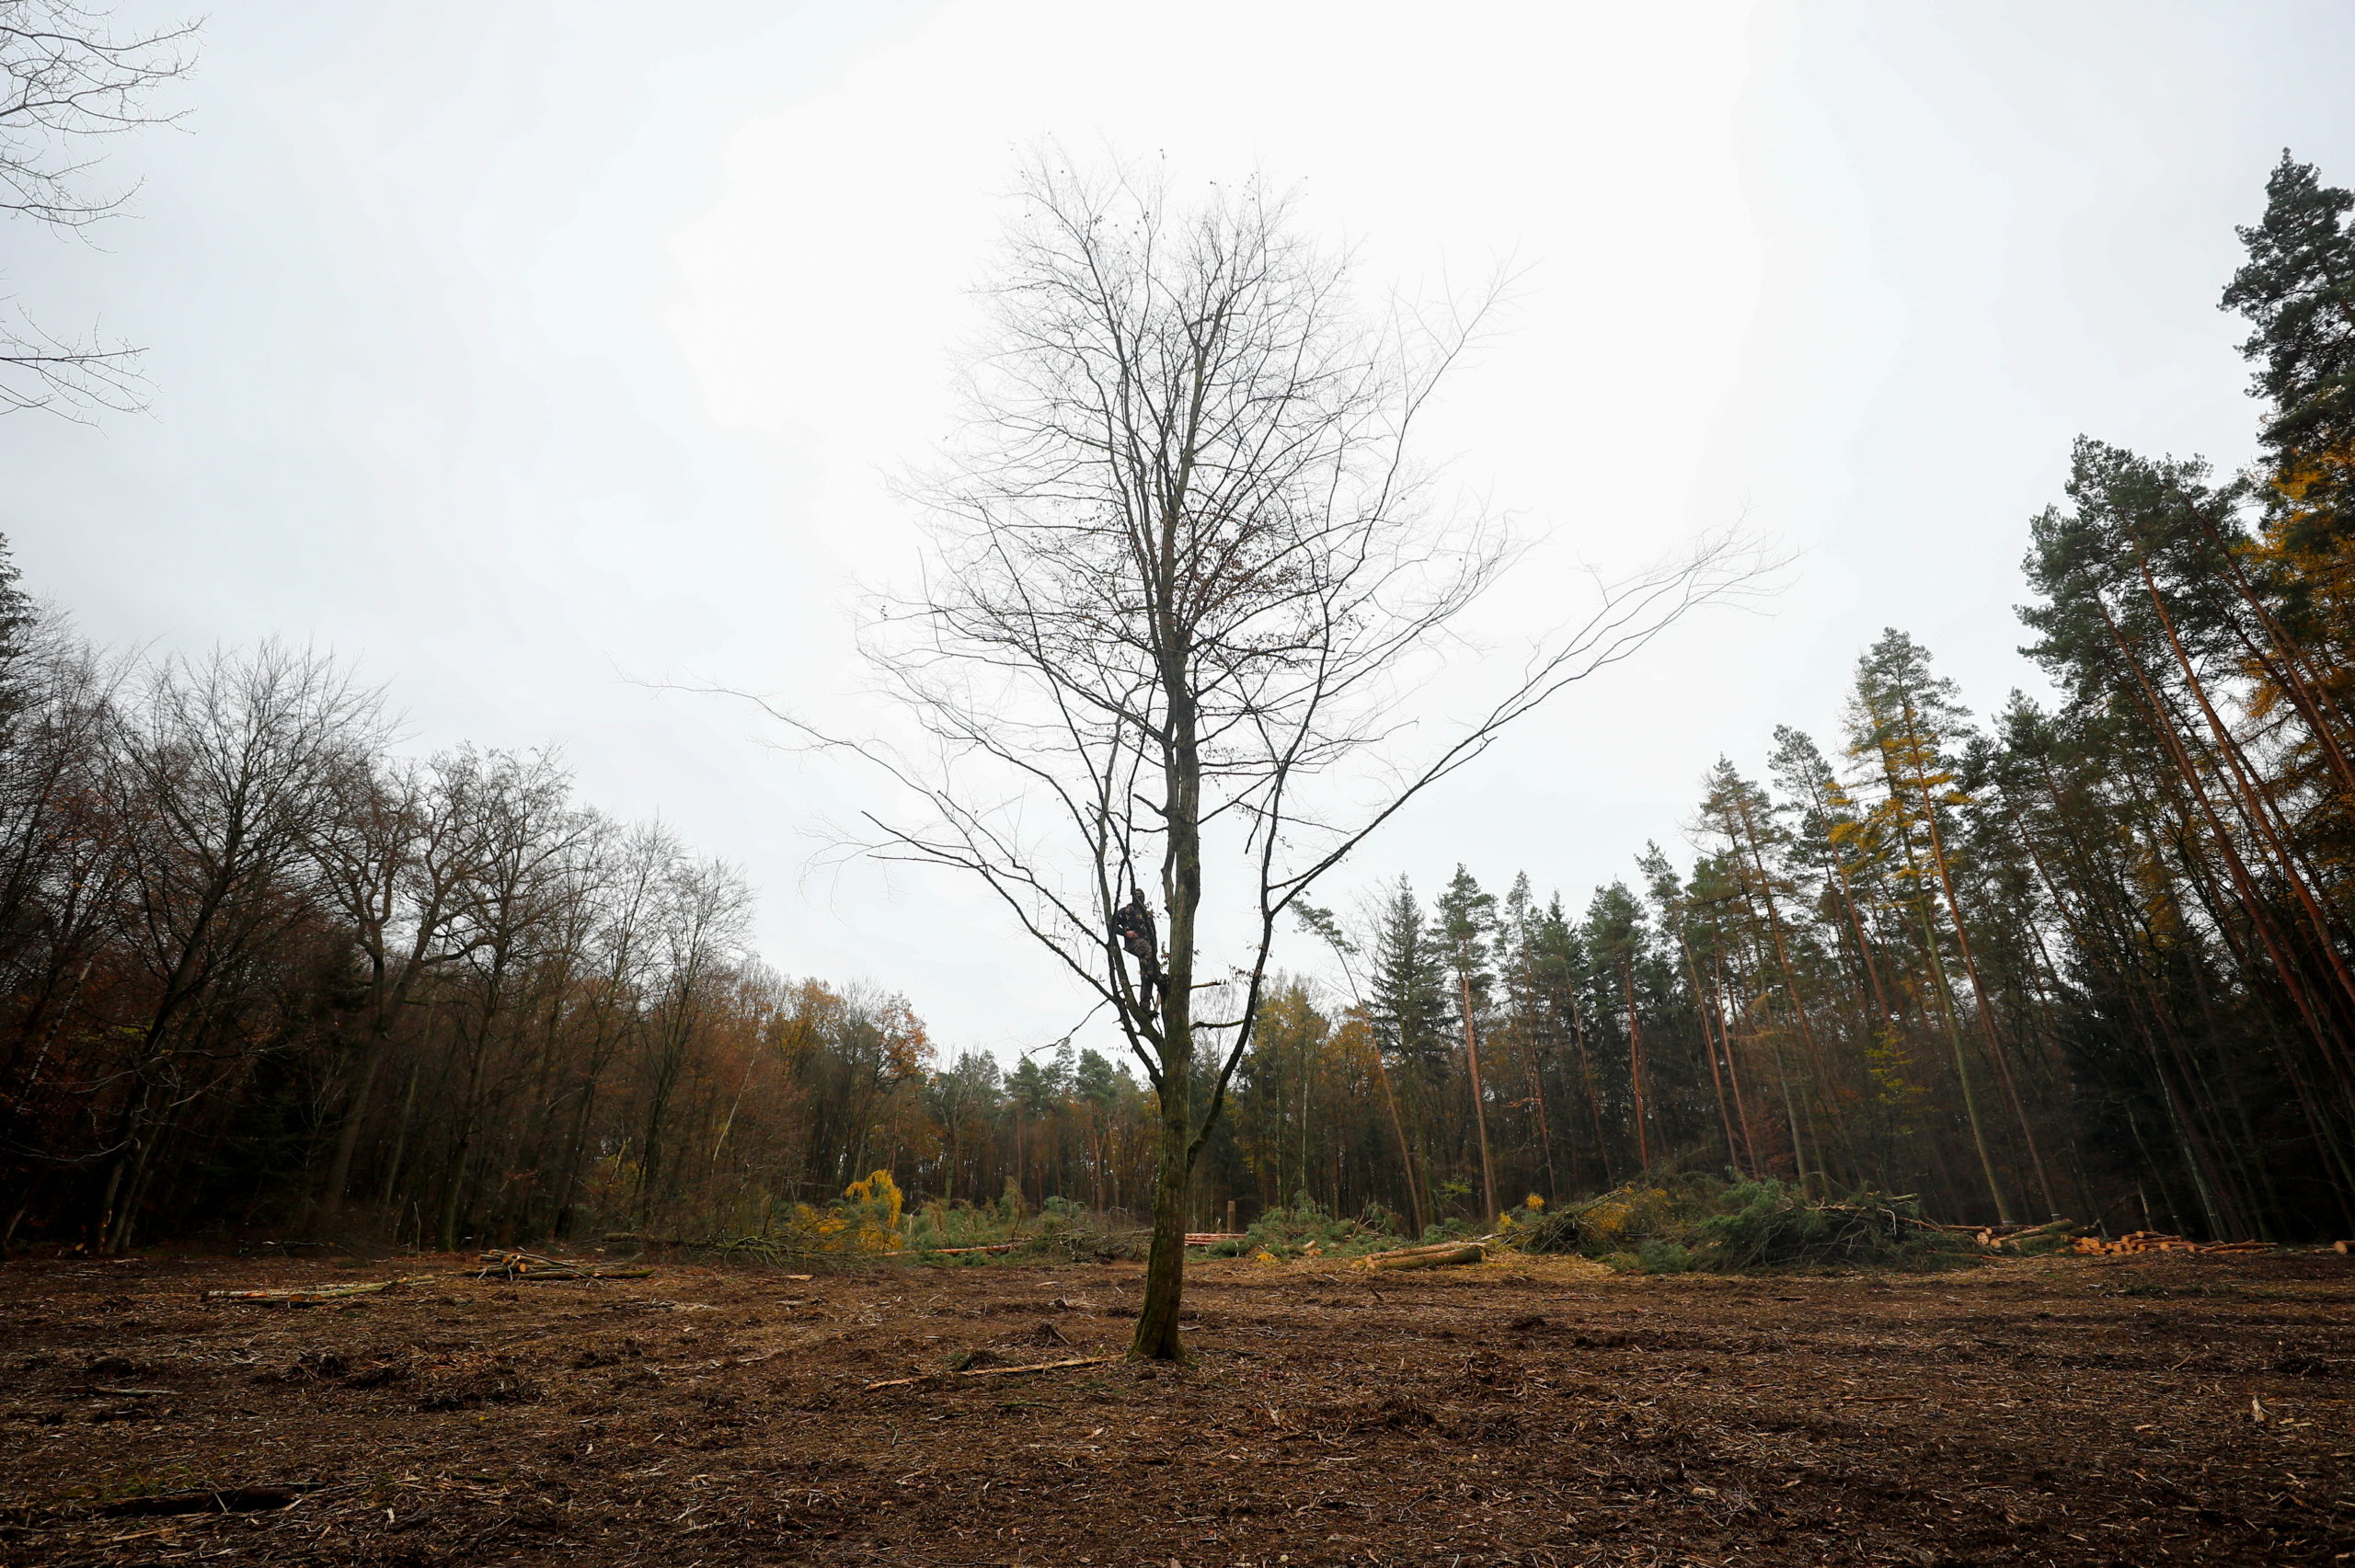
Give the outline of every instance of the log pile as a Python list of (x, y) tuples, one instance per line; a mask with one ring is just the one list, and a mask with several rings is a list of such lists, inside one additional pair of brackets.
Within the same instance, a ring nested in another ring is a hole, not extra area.
[(2019, 1251), (2030, 1244), (2047, 1242), (2056, 1243), (2071, 1240), (2069, 1233), (2074, 1222), (2064, 1219), (2056, 1219), (2039, 1225), (2013, 1224), (1980, 1227), (1972, 1235), (1979, 1244), (1997, 1250)]
[(2080, 1254), (2135, 1254), (2159, 1253), (2181, 1253), (2211, 1255), (2227, 1255), (2270, 1252), (2275, 1244), (2257, 1241), (2232, 1242), (2196, 1242), (2176, 1234), (2140, 1230), (2110, 1242), (2089, 1236), (2075, 1238), (2071, 1249)]

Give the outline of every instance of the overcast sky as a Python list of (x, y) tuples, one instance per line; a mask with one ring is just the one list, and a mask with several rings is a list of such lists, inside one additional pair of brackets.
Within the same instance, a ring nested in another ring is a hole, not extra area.
[(228, 0), (212, 12), (183, 128), (117, 144), (110, 171), (147, 182), (100, 252), (14, 224), (0, 232), (0, 289), (52, 324), (92, 321), (152, 346), (153, 412), (83, 429), (33, 414), (0, 419), (0, 518), (28, 580), (98, 638), (187, 650), (279, 635), (333, 646), (389, 691), (414, 746), (560, 746), (586, 798), (621, 816), (661, 817), (760, 887), (762, 954), (781, 970), (904, 990), (947, 1048), (1025, 1049), (1062, 1035), (1083, 1007), (971, 889), (930, 876), (812, 867), (816, 828), (864, 798), (855, 772), (775, 752), (754, 714), (632, 681), (694, 674), (777, 693), (815, 715), (856, 713), (852, 580), (905, 571), (915, 536), (886, 479), (946, 434), (948, 347), (966, 331), (1018, 151), (1038, 139), (1166, 160), (1180, 181), (1260, 172), (1300, 191), (1304, 222), (1358, 247), (1368, 284), (1421, 287), (1522, 268), (1511, 320), (1455, 386), (1426, 451), (1544, 546), (1494, 612), (1508, 640), (1570, 601), (1576, 560), (1625, 566), (1740, 515), (1802, 552), (1792, 584), (1765, 614), (1710, 614), (1564, 701), (1396, 825), (1336, 893), (1401, 869), (1431, 889), (1461, 861), (1499, 890), (1519, 869), (1579, 906), (1654, 838), (1677, 853), (1703, 770), (1722, 751), (1755, 773), (1778, 721), (1831, 735), (1855, 655), (1890, 624), (1921, 636), (1982, 713), (2035, 673), (2015, 652), (2028, 518), (2056, 498), (2074, 435), (2239, 464), (2252, 449), (2240, 323), (2214, 307), (2282, 147), (2355, 184), (2355, 8), (2343, 4), (1279, 5), (765, 4), (645, 5)]

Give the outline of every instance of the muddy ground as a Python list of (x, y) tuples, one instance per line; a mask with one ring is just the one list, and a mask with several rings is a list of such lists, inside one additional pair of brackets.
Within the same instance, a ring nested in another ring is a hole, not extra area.
[[(2249, 1258), (2027, 1261), (1923, 1278), (1603, 1278), (1578, 1262), (1502, 1263), (1412, 1276), (1212, 1262), (1193, 1273), (1190, 1368), (1103, 1365), (867, 1389), (984, 1350), (1011, 1365), (1077, 1357), (1121, 1345), (1141, 1283), (1136, 1265), (876, 1269), (792, 1282), (770, 1272), (667, 1265), (650, 1280), (505, 1285), (456, 1278), (456, 1257), (365, 1265), (217, 1260), (18, 1261), (0, 1268), (0, 1562), (15, 1568), (132, 1562), (1144, 1564), (2293, 1563), (2355, 1560), (2355, 1259), (2308, 1253)], [(431, 1269), (442, 1277), (379, 1296), (293, 1310), (203, 1301), (205, 1289), (350, 1280)], [(157, 1495), (213, 1488), (231, 1512), (162, 1514)]]

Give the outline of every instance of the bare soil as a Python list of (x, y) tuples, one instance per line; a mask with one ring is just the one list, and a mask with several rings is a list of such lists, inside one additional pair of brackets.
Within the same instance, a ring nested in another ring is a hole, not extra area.
[[(1141, 1284), (1136, 1265), (867, 1269), (794, 1283), (772, 1272), (667, 1265), (650, 1280), (528, 1284), (468, 1281), (447, 1256), (362, 1267), (235, 1260), (19, 1261), (0, 1268), (0, 1562), (11, 1568), (196, 1561), (383, 1563), (1325, 1564), (2322, 1563), (2355, 1555), (2355, 1260), (2299, 1255), (2023, 1261), (1924, 1277), (1598, 1277), (1591, 1265), (1539, 1260), (1405, 1276), (1232, 1261), (1196, 1266), (1189, 1368), (1111, 1364), (867, 1389), (982, 1352), (1015, 1365), (1119, 1350)], [(295, 1310), (203, 1301), (204, 1289), (327, 1283), (431, 1269), (440, 1278), (380, 1295)], [(209, 1513), (169, 1513), (190, 1491), (208, 1493)]]

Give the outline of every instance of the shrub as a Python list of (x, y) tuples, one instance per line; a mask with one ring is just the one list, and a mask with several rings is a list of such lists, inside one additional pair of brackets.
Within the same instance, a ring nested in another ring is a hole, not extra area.
[(1865, 1192), (1840, 1203), (1815, 1202), (1794, 1186), (1772, 1179), (1738, 1183), (1725, 1189), (1719, 1210), (1692, 1227), (1706, 1267), (1727, 1272), (1806, 1267), (1924, 1268), (1943, 1266), (1971, 1255), (1975, 1249), (1956, 1236), (1924, 1228), (1913, 1205)]
[[(1969, 1242), (1923, 1225), (1912, 1202), (1866, 1192), (1831, 1202), (1810, 1198), (1800, 1187), (1772, 1179), (1728, 1182), (1707, 1177), (1658, 1173), (1585, 1201), (1561, 1204), (1549, 1213), (1527, 1206), (1504, 1217), (1499, 1238), (1519, 1250), (1534, 1253), (1581, 1253), (1620, 1272), (1678, 1273), (1694, 1269), (1726, 1272), (1814, 1267), (1935, 1268), (1963, 1261), (1978, 1252)], [(1436, 1227), (1427, 1240), (1448, 1240)]]
[(1347, 1256), (1401, 1245), (1404, 1227), (1396, 1215), (1373, 1204), (1357, 1219), (1344, 1219), (1329, 1214), (1305, 1192), (1297, 1195), (1292, 1206), (1272, 1207), (1262, 1212), (1239, 1237), (1213, 1244), (1207, 1250), (1211, 1256), (1255, 1256), (1262, 1253), (1279, 1260), (1305, 1255), (1312, 1250), (1319, 1256)]
[(1655, 1274), (1683, 1273), (1694, 1267), (1694, 1259), (1686, 1247), (1678, 1242), (1656, 1238), (1644, 1241), (1637, 1249), (1637, 1259), (1644, 1272)]
[(1578, 1212), (1571, 1207), (1514, 1223), (1508, 1233), (1511, 1245), (1522, 1251), (1536, 1253), (1572, 1253), (1580, 1252), (1586, 1239)]

